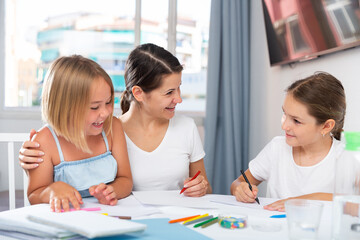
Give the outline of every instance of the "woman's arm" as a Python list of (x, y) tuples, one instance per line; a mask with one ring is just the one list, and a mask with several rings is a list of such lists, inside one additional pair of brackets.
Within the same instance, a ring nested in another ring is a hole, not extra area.
[[(21, 167), (25, 170), (27, 170), (35, 168), (43, 161), (44, 152), (39, 150), (40, 144), (36, 142), (30, 140), (24, 142), (19, 152), (19, 159)], [(30, 134), (30, 138), (31, 140), (36, 133), (35, 129), (31, 129)]]
[(89, 189), (90, 193), (96, 197), (97, 197), (100, 203), (114, 205), (117, 203), (117, 199), (120, 199), (126, 197), (131, 193), (133, 185), (132, 178), (128, 156), (126, 142), (125, 137), (120, 120), (117, 118), (113, 117), (112, 136), (111, 149), (113, 157), (117, 160), (117, 174), (115, 180), (111, 183), (106, 185), (104, 184), (100, 184), (94, 187)]
[[(189, 171), (190, 177), (189, 178), (185, 180), (184, 185), (187, 189), (184, 191), (184, 195), (194, 197), (203, 196), (203, 195), (212, 193), (212, 189), (207, 177), (203, 159), (200, 160), (195, 162), (190, 163), (190, 166)], [(191, 177), (195, 175), (200, 169), (201, 172), (194, 180), (190, 181)]]
[(246, 202), (255, 202), (255, 198), (257, 197), (258, 190), (257, 186), (262, 182), (258, 180), (251, 174), (251, 173), (249, 169), (245, 171), (245, 173), (248, 179), (252, 186), (252, 192), (250, 189), (248, 184), (245, 180), (243, 176), (241, 175), (235, 180), (232, 183), (230, 188), (231, 194), (235, 196), (237, 201)]

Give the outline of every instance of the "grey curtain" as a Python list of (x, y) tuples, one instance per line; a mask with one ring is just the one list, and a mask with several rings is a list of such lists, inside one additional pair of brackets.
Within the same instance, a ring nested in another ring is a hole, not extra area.
[(250, 71), (250, 58), (249, 54), (250, 50), (250, 0), (212, 0), (211, 7), (208, 64), (208, 74), (206, 107), (205, 130), (205, 163), (209, 180), (213, 188), (213, 192), (219, 194), (229, 194), (231, 182), (240, 175), (240, 170), (248, 168), (249, 117)]

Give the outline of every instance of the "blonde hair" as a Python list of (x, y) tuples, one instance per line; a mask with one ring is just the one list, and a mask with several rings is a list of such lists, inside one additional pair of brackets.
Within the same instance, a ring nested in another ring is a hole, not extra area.
[[(92, 153), (86, 141), (85, 130), (85, 118), (90, 106), (90, 91), (92, 83), (99, 80), (100, 77), (104, 79), (111, 88), (112, 107), (114, 107), (114, 88), (110, 77), (96, 62), (78, 55), (58, 58), (51, 66), (44, 81), (42, 95), (42, 117), (54, 130), (57, 135), (63, 137), (85, 153)], [(104, 129), (107, 136), (111, 132), (112, 118), (112, 114), (110, 114), (104, 123)]]

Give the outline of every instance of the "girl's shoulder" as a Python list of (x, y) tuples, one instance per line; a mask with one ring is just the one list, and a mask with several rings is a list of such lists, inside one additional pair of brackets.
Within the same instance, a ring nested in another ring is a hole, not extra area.
[(112, 124), (112, 131), (118, 131), (120, 128), (122, 131), (122, 123), (120, 119), (114, 116), (113, 115)]
[(46, 152), (52, 152), (52, 150), (57, 148), (56, 146), (56, 142), (52, 133), (49, 128), (46, 125), (44, 126), (38, 130), (31, 140), (34, 141), (38, 142), (40, 145), (40, 149), (43, 150), (50, 150)]
[(52, 133), (47, 125), (44, 126), (38, 130), (37, 131), (35, 135), (33, 136), (32, 140), (41, 141), (47, 141), (52, 138), (54, 138), (52, 134)]

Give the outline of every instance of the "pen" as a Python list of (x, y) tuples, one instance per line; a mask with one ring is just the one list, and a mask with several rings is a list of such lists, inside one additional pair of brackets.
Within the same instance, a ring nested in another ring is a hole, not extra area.
[[(250, 183), (243, 170), (241, 170), (241, 173), (245, 180), (248, 184), (249, 186), (249, 188), (252, 192), (252, 187)], [(255, 198), (255, 199), (258, 204), (260, 205), (260, 203), (258, 197)]]
[(201, 215), (194, 215), (196, 216), (191, 216), (177, 219), (171, 220), (170, 219), (169, 223), (175, 223), (184, 221), (197, 217)]
[[(191, 179), (190, 181), (194, 180), (200, 173), (202, 171), (199, 170)], [(183, 187), (180, 193), (181, 195), (186, 189), (186, 187)]]

